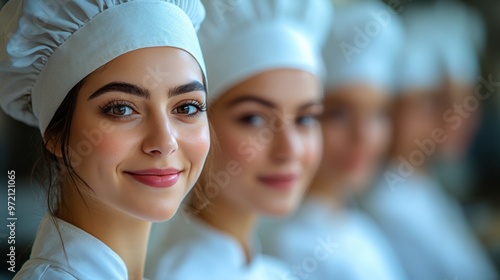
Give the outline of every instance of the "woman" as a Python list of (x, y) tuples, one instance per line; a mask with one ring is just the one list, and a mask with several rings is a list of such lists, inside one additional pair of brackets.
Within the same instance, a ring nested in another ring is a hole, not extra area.
[(142, 279), (148, 238), (151, 222), (168, 220), (174, 215), (181, 201), (198, 178), (209, 149), (209, 132), (205, 107), (206, 99), (204, 63), (195, 30), (204, 17), (204, 9), (200, 1), (73, 1), (58, 5), (45, 1), (12, 1), (6, 5), (0, 14), (2, 39), (0, 65), (1, 107), (14, 118), (39, 127), (42, 134), (46, 158), (40, 166), (44, 168), (42, 183), (46, 184), (50, 212), (43, 218), (29, 259), (14, 279)]
[(265, 238), (264, 248), (271, 254), (287, 260), (296, 268), (294, 276), (301, 279), (404, 279), (403, 271), (388, 242), (373, 221), (353, 205), (352, 200), (367, 188), (386, 152), (390, 137), (390, 104), (395, 81), (395, 67), (404, 38), (401, 20), (388, 6), (376, 1), (353, 1), (336, 5), (336, 14), (329, 40), (324, 49), (324, 56), (328, 71), (323, 116), (321, 120), (323, 135), (323, 158), (304, 203), (290, 219), (262, 227)]
[[(462, 83), (472, 80), (466, 73), (478, 71), (478, 67), (472, 67), (477, 61), (464, 70), (450, 65), (461, 65), (464, 59), (473, 58), (459, 49), (466, 48), (469, 42), (456, 41), (457, 30), (453, 25), (458, 25), (458, 32), (465, 31), (460, 24), (463, 20), (453, 4), (448, 3), (446, 7), (440, 4), (441, 9), (435, 10), (432, 6), (420, 5), (406, 11), (405, 18), (409, 37), (399, 71), (400, 88), (396, 101), (394, 136), (390, 154), (390, 165), (367, 202), (367, 208), (386, 234), (399, 257), (409, 279), (499, 279), (496, 271), (470, 229), (458, 203), (444, 191), (443, 186), (432, 173), (432, 166), (437, 156), (441, 156), (450, 148), (456, 148), (456, 138), (461, 132), (450, 133), (450, 129), (465, 129), (455, 123), (457, 116), (449, 115), (453, 108), (449, 106), (445, 83), (448, 75), (460, 73)], [(440, 45), (444, 39), (449, 40), (454, 46), (450, 49)], [(464, 56), (458, 61), (450, 61), (457, 53), (458, 47), (460, 56)], [(443, 18), (444, 13), (452, 15)], [(446, 25), (447, 19), (453, 19)]]
[(186, 210), (187, 215), (181, 216), (163, 232), (155, 234), (160, 238), (151, 245), (158, 250), (150, 255), (154, 279), (282, 279), (287, 276), (289, 270), (276, 260), (261, 254), (254, 232), (258, 218), (262, 215), (284, 215), (291, 212), (297, 205), (316, 168), (319, 159), (321, 135), (316, 119), (321, 112), (321, 87), (318, 77), (320, 70), (319, 48), (324, 36), (323, 28), (328, 24), (329, 5), (324, 1), (300, 1), (273, 0), (269, 1), (242, 1), (233, 6), (225, 7), (214, 1), (206, 1), (207, 19), (200, 31), (200, 40), (210, 75), (209, 84), (211, 92), (210, 120), (219, 145), (213, 155), (215, 159), (212, 166), (204, 170), (205, 176), (199, 187), (207, 199), (193, 196)]

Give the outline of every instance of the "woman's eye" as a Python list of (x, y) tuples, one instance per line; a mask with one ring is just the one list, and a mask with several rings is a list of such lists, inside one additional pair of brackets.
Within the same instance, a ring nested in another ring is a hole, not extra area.
[(134, 112), (134, 110), (130, 107), (125, 105), (121, 105), (119, 106), (115, 106), (111, 107), (109, 113), (110, 113), (117, 116), (128, 116), (133, 114)]
[(263, 117), (256, 115), (249, 115), (240, 119), (240, 123), (241, 121), (242, 123), (254, 126), (261, 126), (265, 125), (265, 120)]
[(136, 112), (133, 108), (132, 105), (127, 102), (119, 101), (113, 101), (109, 103), (105, 106), (99, 108), (105, 115), (115, 118), (126, 118), (131, 116)]
[(345, 121), (349, 119), (349, 114), (348, 110), (342, 109), (334, 109), (336, 110), (331, 110), (327, 112), (326, 112), (324, 116), (328, 119), (334, 121)]
[(192, 115), (197, 114), (200, 110), (199, 108), (194, 105), (190, 104), (184, 104), (186, 105), (182, 105), (174, 109), (174, 113), (178, 114), (187, 115)]
[(300, 117), (297, 119), (297, 123), (304, 126), (311, 126), (317, 124), (318, 120), (318, 117), (316, 116), (310, 115), (308, 116), (304, 116)]

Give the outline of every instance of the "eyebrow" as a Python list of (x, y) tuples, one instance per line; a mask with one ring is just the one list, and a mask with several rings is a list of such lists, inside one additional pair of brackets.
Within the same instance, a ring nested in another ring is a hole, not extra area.
[(298, 109), (298, 111), (300, 111), (310, 108), (310, 107), (321, 106), (323, 105), (321, 101), (314, 101), (301, 105)]
[(149, 91), (148, 90), (132, 84), (123, 82), (112, 82), (103, 86), (97, 90), (91, 95), (88, 98), (88, 100), (92, 100), (105, 93), (113, 91), (117, 91), (122, 92), (149, 99), (150, 95)]
[[(121, 92), (133, 95), (147, 99), (151, 98), (150, 97), (150, 92), (146, 89), (136, 85), (124, 82), (111, 82), (96, 90), (93, 94), (89, 96), (88, 100), (92, 100), (105, 93), (115, 91)], [(192, 82), (182, 85), (176, 87), (168, 91), (168, 96), (171, 97), (190, 92), (197, 91), (203, 91), (206, 95), (206, 90), (203, 84), (198, 81), (192, 81)]]
[[(268, 107), (272, 109), (277, 108), (278, 106), (272, 102), (262, 98), (254, 96), (247, 95), (235, 99), (231, 101), (228, 105), (228, 107), (237, 105), (246, 102), (253, 102), (258, 103), (264, 106)], [(301, 111), (314, 106), (321, 106), (323, 101), (319, 100), (317, 101), (312, 101), (302, 105), (298, 107), (297, 111)]]
[(264, 106), (271, 108), (276, 108), (277, 106), (272, 102), (259, 97), (247, 95), (246, 96), (242, 96), (235, 99), (231, 101), (228, 105), (228, 107), (233, 106), (246, 102), (253, 102), (258, 103)]
[(182, 85), (176, 87), (170, 90), (169, 91), (168, 96), (171, 97), (186, 93), (197, 91), (203, 91), (206, 95), (206, 89), (204, 85), (198, 81), (192, 81), (192, 82)]

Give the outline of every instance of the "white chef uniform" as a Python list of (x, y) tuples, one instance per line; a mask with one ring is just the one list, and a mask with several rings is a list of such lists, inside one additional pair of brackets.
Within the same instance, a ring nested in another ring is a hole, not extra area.
[[(52, 217), (46, 213), (40, 224), (30, 257), (13, 279), (20, 280), (60, 280), (73, 279), (84, 280), (111, 279), (115, 280), (128, 279), (127, 268), (122, 259), (110, 248), (98, 239), (84, 231), (60, 219)], [(54, 223), (54, 219), (58, 223), (58, 228)]]

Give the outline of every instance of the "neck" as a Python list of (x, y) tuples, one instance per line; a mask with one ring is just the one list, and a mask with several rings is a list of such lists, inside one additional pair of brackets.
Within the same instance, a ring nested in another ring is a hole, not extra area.
[(82, 196), (71, 187), (66, 187), (63, 196), (64, 202), (56, 216), (78, 227), (100, 240), (118, 254), (127, 267), (128, 275), (128, 279), (133, 280), (139, 280), (143, 279), (144, 269), (148, 238), (152, 223), (135, 218), (117, 210), (108, 208), (82, 193)]
[(314, 179), (309, 188), (307, 195), (312, 198), (324, 201), (332, 206), (332, 211), (342, 211), (347, 207), (347, 203), (348, 195), (345, 190), (345, 186), (343, 186), (341, 182), (337, 182), (333, 180), (329, 179), (323, 179), (318, 176), (314, 178)]
[(236, 239), (244, 251), (246, 257), (247, 263), (251, 262), (251, 256), (252, 254), (250, 246), (252, 244), (257, 216), (254, 212), (244, 209), (232, 203), (227, 199), (224, 198), (222, 194), (211, 200), (211, 203), (208, 207), (204, 209), (198, 214), (200, 218), (213, 227), (226, 233)]
[[(420, 174), (424, 175), (429, 173), (429, 164), (430, 158), (426, 158), (424, 163), (419, 165), (413, 164), (412, 165), (406, 156), (403, 160), (400, 156), (404, 153), (392, 151), (390, 159), (391, 159), (390, 163), (392, 164), (393, 168), (401, 168), (405, 170), (414, 170), (414, 174)], [(405, 153), (408, 154), (410, 153)]]

